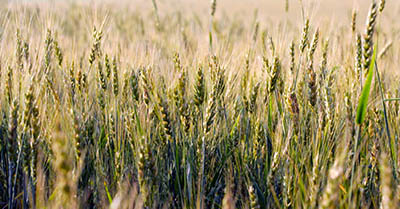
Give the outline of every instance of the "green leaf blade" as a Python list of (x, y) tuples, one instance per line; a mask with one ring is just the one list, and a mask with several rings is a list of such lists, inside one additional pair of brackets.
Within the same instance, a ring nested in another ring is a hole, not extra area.
[(372, 59), (370, 63), (368, 73), (367, 78), (360, 97), (359, 102), (357, 109), (356, 119), (356, 123), (360, 125), (362, 124), (365, 118), (370, 92), (372, 81), (373, 76), (375, 68), (376, 52), (376, 46), (375, 44), (374, 49)]

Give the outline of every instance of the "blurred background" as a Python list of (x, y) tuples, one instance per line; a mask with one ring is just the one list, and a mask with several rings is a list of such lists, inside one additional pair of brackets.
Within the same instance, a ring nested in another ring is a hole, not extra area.
[[(300, 11), (301, 5), (309, 10), (309, 13), (319, 17), (334, 17), (341, 18), (349, 15), (352, 8), (356, 8), (361, 12), (366, 12), (372, 0), (286, 0), (218, 0), (218, 10), (225, 12), (237, 12), (245, 14), (257, 10), (265, 16), (273, 17), (285, 15), (291, 17), (297, 16)], [(116, 6), (129, 7), (136, 10), (143, 10), (152, 9), (152, 0), (93, 0), (89, 1), (83, 0), (0, 0), (0, 7), (6, 7), (12, 4), (18, 3), (33, 4), (58, 4), (73, 3), (94, 5), (99, 4), (113, 4)], [(197, 12), (208, 12), (209, 10), (210, 0), (156, 0), (160, 11), (161, 12), (171, 8), (179, 9), (183, 11), (190, 12), (195, 10)], [(400, 1), (396, 0), (389, 0), (386, 4), (387, 13), (396, 12), (400, 12)]]

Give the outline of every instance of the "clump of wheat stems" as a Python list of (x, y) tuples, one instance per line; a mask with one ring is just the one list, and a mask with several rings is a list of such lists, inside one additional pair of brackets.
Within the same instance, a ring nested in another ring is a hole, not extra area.
[[(396, 208), (399, 203), (398, 157), (399, 97), (397, 62), (399, 33), (393, 9), (385, 9), (387, 1), (372, 2), (363, 34), (359, 32), (358, 20), (363, 15), (364, 5), (352, 10), (351, 18), (331, 18), (325, 21), (314, 8), (301, 3), (301, 8), (293, 7), (289, 15), (289, 1), (282, 1), (287, 18), (274, 17), (269, 21), (263, 7), (257, 7), (253, 15), (248, 15), (247, 5), (232, 9), (237, 2), (199, 2), (206, 10), (186, 6), (186, 2), (171, 6), (154, 0), (136, 11), (122, 2), (117, 6), (113, 3), (84, 4), (58, 3), (51, 10), (41, 1), (38, 7), (14, 2), (1, 9), (0, 28), (0, 90), (4, 95), (0, 100), (0, 208), (130, 208), (134, 207), (154, 208)], [(365, 118), (356, 122), (358, 98), (365, 86), (372, 87), (370, 100), (364, 103)], [(154, 17), (155, 27), (148, 26), (148, 18)], [(377, 55), (371, 64), (374, 49)], [(104, 17), (101, 26), (97, 24)]]

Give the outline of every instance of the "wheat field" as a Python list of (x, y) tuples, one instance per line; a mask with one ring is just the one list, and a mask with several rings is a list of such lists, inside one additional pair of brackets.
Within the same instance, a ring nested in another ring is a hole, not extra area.
[(12, 1), (0, 0), (0, 163), (0, 208), (183, 208), (187, 209), (278, 208), (375, 208), (390, 209), (400, 207), (400, 127), (400, 22), (400, 2), (393, 0), (324, 1), (312, 0), (215, 0), (199, 1), (191, 0), (73, 1)]

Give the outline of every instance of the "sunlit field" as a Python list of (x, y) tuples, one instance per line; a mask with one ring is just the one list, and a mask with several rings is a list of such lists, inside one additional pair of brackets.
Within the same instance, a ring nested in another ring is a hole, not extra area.
[(144, 208), (221, 209), (254, 208), (374, 208), (391, 209), (400, 207), (400, 61), (400, 0), (366, 0), (201, 0), (47, 1), (0, 1), (0, 156), (0, 208), (109, 208), (113, 209)]

